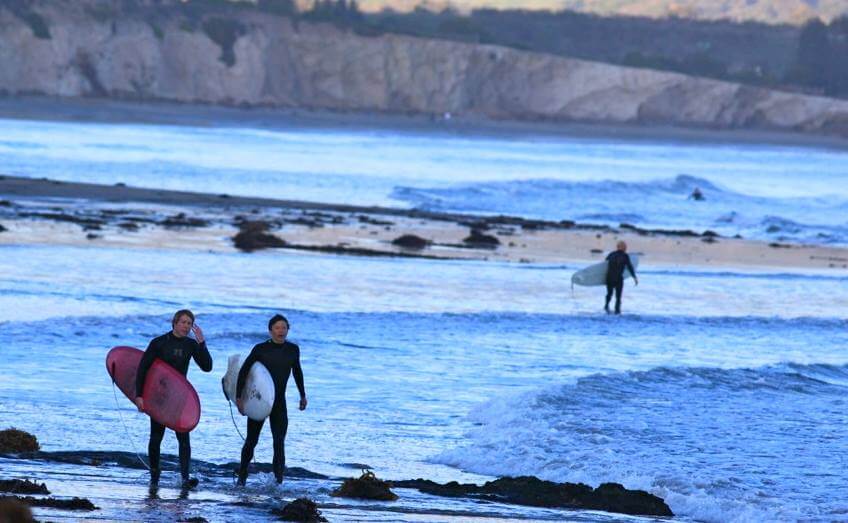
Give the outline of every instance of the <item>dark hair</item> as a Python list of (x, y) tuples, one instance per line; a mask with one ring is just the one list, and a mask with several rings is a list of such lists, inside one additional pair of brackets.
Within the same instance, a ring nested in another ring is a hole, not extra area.
[(285, 322), (287, 329), (290, 329), (290, 325), (288, 319), (287, 321), (286, 317), (280, 314), (275, 314), (269, 321), (268, 326), (268, 330), (270, 331), (273, 325), (278, 322), (281, 321)]
[(172, 322), (172, 326), (175, 326), (182, 316), (186, 316), (190, 317), (193, 324), (195, 320), (195, 315), (190, 310), (186, 309), (181, 309), (176, 312), (173, 317)]

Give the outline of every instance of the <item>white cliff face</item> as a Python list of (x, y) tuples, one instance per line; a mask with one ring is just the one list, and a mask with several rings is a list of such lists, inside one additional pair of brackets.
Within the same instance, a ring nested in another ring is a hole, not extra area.
[(235, 61), (231, 66), (221, 61), (222, 49), (201, 29), (191, 30), (175, 19), (156, 25), (128, 16), (113, 21), (99, 21), (82, 13), (52, 11), (47, 8), (40, 12), (49, 23), (51, 39), (37, 39), (28, 25), (5, 10), (0, 10), (0, 90), (10, 93), (36, 93), (61, 96), (97, 96), (129, 99), (320, 108), (335, 110), (469, 114), (499, 119), (570, 121), (805, 131), (848, 135), (848, 101), (779, 92), (677, 74), (582, 61), (491, 46), (466, 44), (393, 35), (363, 37), (325, 25), (299, 24), (296, 28), (289, 19), (254, 13), (240, 13), (238, 20), (246, 30), (233, 45)]

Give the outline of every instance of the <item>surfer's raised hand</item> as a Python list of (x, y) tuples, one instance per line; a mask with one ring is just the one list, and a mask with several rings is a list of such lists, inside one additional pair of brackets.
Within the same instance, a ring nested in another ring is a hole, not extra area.
[(195, 323), (192, 327), (192, 332), (194, 333), (196, 341), (199, 343), (204, 343), (205, 340), (202, 329), (196, 324)]
[(304, 410), (306, 409), (308, 402), (306, 397), (301, 397), (300, 400), (299, 406), (299, 410), (303, 411)]
[(136, 398), (134, 402), (140, 412), (143, 412), (144, 406), (143, 398), (139, 396), (139, 397)]

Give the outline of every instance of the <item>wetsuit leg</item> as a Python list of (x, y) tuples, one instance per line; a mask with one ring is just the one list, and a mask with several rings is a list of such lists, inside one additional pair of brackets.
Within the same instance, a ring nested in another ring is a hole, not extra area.
[(165, 426), (156, 422), (151, 418), (151, 424), (148, 451), (149, 465), (151, 469), (151, 478), (154, 480), (158, 480), (160, 468), (160, 447), (165, 431)]
[(190, 433), (186, 432), (176, 432), (179, 448), (179, 456), (181, 475), (184, 482), (189, 479), (190, 462), (191, 458)]
[(604, 308), (608, 313), (609, 311), (609, 306), (613, 293), (614, 287), (614, 283), (607, 281), (606, 285), (607, 291)]
[(248, 467), (254, 455), (254, 449), (258, 442), (259, 435), (264, 424), (264, 420), (258, 421), (248, 418), (247, 423), (247, 435), (241, 453), (241, 461), (239, 471), (239, 482), (243, 484), (247, 477)]
[(274, 406), (270, 416), (271, 426), (273, 438), (273, 446), (274, 450), (273, 467), (275, 477), (278, 483), (282, 483), (285, 472), (285, 450), (284, 446), (288, 423), (287, 410), (284, 403), (280, 406)]
[(621, 309), (621, 301), (623, 289), (623, 280), (619, 280), (615, 285), (615, 294), (616, 298), (615, 307), (615, 313), (620, 315)]

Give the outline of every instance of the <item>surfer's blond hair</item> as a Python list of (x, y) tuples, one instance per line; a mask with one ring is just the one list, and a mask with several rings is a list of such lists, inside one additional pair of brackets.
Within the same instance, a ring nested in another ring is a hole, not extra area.
[(616, 245), (617, 249), (619, 250), (623, 250), (623, 251), (627, 249), (627, 245), (625, 241), (621, 240), (619, 240)]

